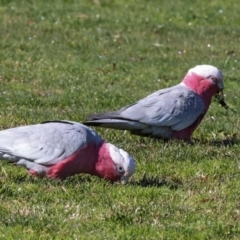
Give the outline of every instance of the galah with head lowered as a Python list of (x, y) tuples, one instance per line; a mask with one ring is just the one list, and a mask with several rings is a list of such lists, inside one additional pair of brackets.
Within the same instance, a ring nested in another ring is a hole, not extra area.
[(35, 175), (44, 175), (50, 178), (64, 179), (72, 175), (82, 173), (90, 174), (113, 181), (119, 181), (126, 183), (135, 170), (135, 163), (132, 157), (126, 152), (109, 143), (105, 142), (97, 133), (90, 128), (79, 123), (68, 121), (48, 121), (40, 124), (18, 127), (0, 131), (0, 159), (4, 159), (24, 167), (28, 169), (30, 174)]
[(193, 132), (201, 122), (209, 107), (212, 97), (222, 91), (224, 87), (223, 80), (223, 73), (217, 68), (210, 65), (199, 65), (190, 69), (180, 84), (167, 88), (159, 90), (131, 105), (125, 107), (117, 111), (109, 112), (100, 114), (96, 114), (89, 116), (89, 120), (84, 123), (85, 125), (117, 129), (128, 130), (133, 134), (158, 138), (169, 139), (174, 138), (189, 141)]

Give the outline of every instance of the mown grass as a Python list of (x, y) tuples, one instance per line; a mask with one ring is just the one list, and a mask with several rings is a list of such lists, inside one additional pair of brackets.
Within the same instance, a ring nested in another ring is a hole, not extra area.
[(203, 122), (194, 134), (195, 146), (190, 146), (176, 141), (164, 142), (130, 135), (122, 131), (96, 129), (105, 139), (129, 151), (137, 161), (137, 172), (127, 186), (111, 184), (95, 177), (85, 175), (72, 177), (63, 182), (31, 178), (24, 169), (11, 166), (4, 162), (0, 162), (0, 239), (240, 239), (240, 188), (238, 163), (240, 139), (239, 132), (239, 68), (240, 18), (237, 1), (189, 1), (99, 0), (10, 1), (0, 0), (0, 129), (54, 119), (67, 119), (82, 122), (88, 114), (117, 109), (133, 102), (156, 90), (178, 83), (189, 69), (198, 64), (211, 64), (221, 68), (225, 76), (225, 87), (226, 101), (237, 113), (227, 112), (214, 101)]

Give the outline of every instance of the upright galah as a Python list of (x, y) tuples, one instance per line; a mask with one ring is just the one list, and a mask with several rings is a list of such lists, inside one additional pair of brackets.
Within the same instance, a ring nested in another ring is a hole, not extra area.
[(24, 126), (9, 129), (0, 131), (0, 158), (24, 167), (28, 169), (30, 174), (35, 175), (44, 175), (50, 178), (64, 179), (72, 175), (80, 173), (85, 173), (90, 174), (113, 181), (119, 180), (123, 183), (127, 182), (129, 177), (135, 172), (135, 163), (132, 157), (126, 152), (109, 143), (105, 142), (97, 133), (90, 128), (79, 123), (68, 121), (48, 121), (40, 124)]
[(207, 111), (211, 102), (212, 97), (222, 91), (224, 86), (223, 81), (223, 73), (217, 68), (210, 65), (199, 65), (190, 69), (180, 84), (167, 88), (159, 90), (155, 92), (135, 103), (125, 107), (117, 111), (104, 113), (100, 114), (96, 114), (89, 116), (89, 120), (84, 123), (86, 125), (125, 130), (129, 130), (133, 134), (144, 136), (148, 136), (156, 138), (162, 138), (166, 139), (175, 138), (190, 141), (191, 135), (200, 123)]

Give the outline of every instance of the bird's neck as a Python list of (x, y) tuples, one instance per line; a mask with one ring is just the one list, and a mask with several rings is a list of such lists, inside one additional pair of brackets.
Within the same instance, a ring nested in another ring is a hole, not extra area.
[(98, 158), (95, 166), (96, 166), (95, 170), (96, 169), (98, 176), (103, 178), (108, 179), (112, 181), (116, 181), (120, 179), (120, 177), (116, 172), (116, 168), (109, 151), (109, 147), (106, 145), (109, 143), (104, 142), (99, 149), (98, 154)]
[(191, 73), (186, 75), (182, 82), (184, 84), (192, 90), (201, 96), (205, 104), (205, 108), (206, 106), (208, 108), (211, 102), (212, 96), (214, 96), (219, 90), (218, 86), (214, 83), (203, 77), (193, 73)]
[(96, 168), (98, 162), (101, 161), (101, 157), (99, 156), (99, 152), (105, 144), (106, 143), (102, 142), (96, 146), (93, 142), (89, 144), (84, 148), (83, 148), (79, 151), (78, 158), (78, 172), (75, 173), (87, 173), (93, 175), (95, 175), (101, 177)]
[(104, 150), (105, 143), (101, 142), (97, 147), (93, 141), (69, 157), (65, 159), (50, 167), (47, 173), (47, 176), (53, 178), (57, 178), (64, 179), (68, 177), (69, 176), (80, 173), (87, 173), (93, 175), (95, 175), (101, 177), (101, 172), (99, 172), (97, 168), (98, 164), (102, 161), (102, 158), (100, 152), (103, 148)]

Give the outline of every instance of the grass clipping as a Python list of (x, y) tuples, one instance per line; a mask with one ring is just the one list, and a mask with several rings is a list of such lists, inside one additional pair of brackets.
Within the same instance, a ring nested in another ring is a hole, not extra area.
[(236, 113), (236, 111), (228, 106), (225, 101), (223, 91), (220, 91), (216, 96), (216, 98), (222, 107), (224, 107), (227, 111), (229, 108), (232, 112)]

